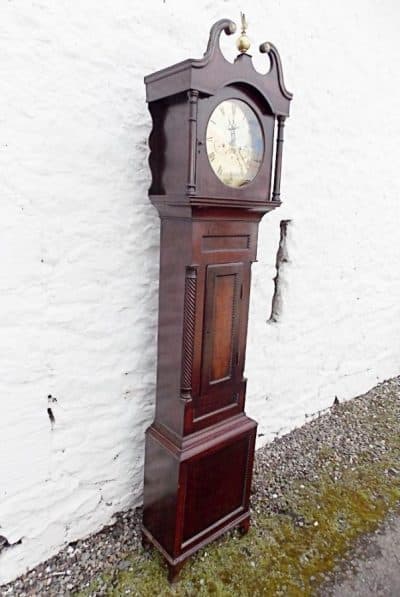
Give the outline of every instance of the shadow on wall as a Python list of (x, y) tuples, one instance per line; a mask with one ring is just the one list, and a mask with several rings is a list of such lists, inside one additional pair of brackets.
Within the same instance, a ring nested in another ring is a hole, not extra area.
[(287, 244), (287, 233), (289, 225), (293, 222), (290, 220), (282, 220), (280, 223), (280, 239), (276, 259), (276, 275), (274, 279), (274, 291), (272, 299), (271, 312), (268, 323), (277, 322), (280, 318), (282, 313), (283, 301), (282, 295), (283, 293), (283, 286), (282, 279), (284, 264), (289, 263), (289, 258)]

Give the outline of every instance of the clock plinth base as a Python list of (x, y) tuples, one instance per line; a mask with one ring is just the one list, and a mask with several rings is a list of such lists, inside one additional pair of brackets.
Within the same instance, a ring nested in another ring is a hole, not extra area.
[(244, 535), (247, 531), (250, 523), (249, 500), (256, 430), (257, 424), (242, 413), (236, 417), (185, 437), (181, 446), (176, 445), (155, 424), (148, 429), (146, 439), (146, 471), (143, 524), (143, 545), (152, 544), (162, 553), (168, 565), (171, 579), (175, 578), (184, 562), (195, 552), (232, 528), (238, 527)]

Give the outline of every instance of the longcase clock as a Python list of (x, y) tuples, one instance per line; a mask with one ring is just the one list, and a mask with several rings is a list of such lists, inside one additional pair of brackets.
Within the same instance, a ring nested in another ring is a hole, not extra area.
[(263, 43), (259, 49), (270, 56), (270, 71), (264, 75), (254, 69), (244, 28), (238, 42), (240, 53), (233, 64), (228, 62), (219, 49), (220, 33), (233, 34), (236, 28), (231, 20), (220, 20), (212, 27), (206, 52), (201, 60), (190, 59), (145, 77), (147, 98), (154, 126), (149, 140), (152, 180), (149, 195), (160, 215), (161, 229), (157, 388), (155, 420), (146, 433), (143, 530), (143, 542), (156, 546), (168, 561), (170, 581), (175, 578), (184, 561), (198, 549), (233, 527), (247, 531), (249, 524), (249, 499), (257, 423), (244, 414), (246, 380), (243, 376), (245, 357), (250, 285), (251, 265), (256, 258), (258, 225), (263, 215), (279, 206), (284, 121), (289, 113), (291, 95), (285, 88), (279, 55), (273, 44)]

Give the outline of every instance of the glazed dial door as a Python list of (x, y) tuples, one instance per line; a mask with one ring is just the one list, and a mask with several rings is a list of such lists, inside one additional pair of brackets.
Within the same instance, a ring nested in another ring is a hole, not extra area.
[(206, 139), (206, 149), (209, 162), (215, 174), (225, 185), (236, 188), (241, 187), (252, 181), (258, 173), (262, 162), (264, 151), (264, 140), (261, 126), (257, 116), (251, 107), (244, 100), (234, 99), (228, 99), (219, 103), (212, 113), (207, 124)]

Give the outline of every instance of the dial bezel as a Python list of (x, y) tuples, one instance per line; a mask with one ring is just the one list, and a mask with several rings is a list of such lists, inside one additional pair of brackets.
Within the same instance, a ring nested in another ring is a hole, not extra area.
[[(227, 97), (220, 100), (214, 107), (210, 113), (207, 122), (205, 130), (205, 137), (204, 141), (206, 154), (211, 170), (220, 183), (231, 189), (243, 189), (252, 184), (259, 174), (264, 162), (266, 144), (265, 139), (265, 135), (263, 126), (259, 116), (251, 104), (243, 98), (232, 95), (232, 97)], [(211, 153), (209, 153), (207, 139), (209, 125), (212, 118), (221, 105), (228, 102), (235, 102), (244, 104), (254, 117), (255, 120), (258, 126), (258, 131), (262, 144), (262, 149), (259, 154), (259, 165), (254, 175), (251, 179), (242, 181), (242, 184), (230, 184), (224, 181), (215, 169), (210, 158)]]

